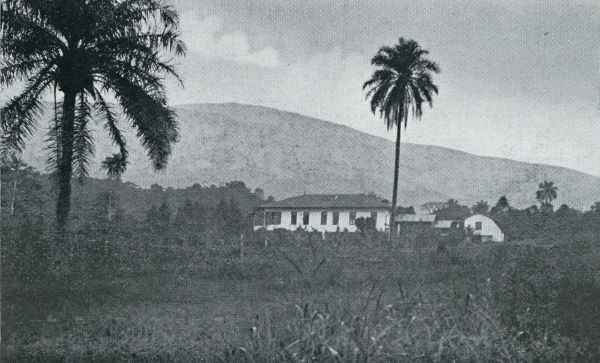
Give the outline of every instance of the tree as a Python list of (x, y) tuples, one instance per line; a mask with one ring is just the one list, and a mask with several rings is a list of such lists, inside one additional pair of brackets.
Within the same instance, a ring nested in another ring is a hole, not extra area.
[(20, 214), (18, 218), (21, 218), (26, 215), (32, 216), (42, 214), (44, 210), (41, 206), (43, 202), (39, 192), (42, 188), (40, 181), (40, 175), (31, 167), (18, 158), (13, 156), (2, 161), (0, 165), (0, 171), (2, 182), (6, 185), (2, 200), (2, 204), (8, 206), (8, 215), (13, 216)]
[(54, 90), (62, 93), (61, 102), (55, 105), (48, 139), (53, 150), (50, 161), (55, 173), (58, 189), (56, 216), (59, 228), (63, 231), (68, 221), (70, 208), (71, 180), (74, 173), (81, 181), (87, 176), (89, 163), (94, 150), (90, 119), (101, 120), (123, 158), (127, 159), (126, 143), (119, 128), (114, 108), (108, 101), (109, 97), (118, 103), (146, 149), (154, 168), (158, 170), (165, 168), (174, 142), (178, 139), (178, 126), (175, 113), (168, 105), (164, 83), (165, 76), (172, 76), (179, 80), (169, 54), (184, 55), (186, 46), (180, 39), (178, 15), (174, 8), (163, 0), (87, 0), (4, 0), (0, 13), (0, 52), (2, 59), (0, 66), (0, 86), (8, 86), (24, 81), (24, 88), (19, 95), (10, 99), (0, 110), (0, 127), (2, 131), (2, 154), (19, 153), (24, 149), (26, 141), (37, 125), (45, 94)]
[(369, 217), (360, 217), (355, 219), (355, 224), (358, 230), (363, 234), (373, 231), (375, 231), (376, 227), (375, 221), (373, 218)]
[(178, 208), (174, 223), (182, 232), (191, 233), (195, 234), (203, 231), (205, 222), (205, 214), (204, 209), (198, 202), (192, 203), (188, 198), (182, 206)]
[(171, 218), (171, 214), (170, 209), (167, 203), (162, 203), (160, 207), (157, 208), (155, 204), (152, 204), (146, 215), (146, 223), (153, 229), (166, 233), (170, 224)]
[(556, 211), (556, 216), (560, 217), (564, 217), (575, 216), (579, 215), (581, 213), (579, 211), (573, 208), (571, 208), (566, 204), (561, 204), (557, 210)]
[(473, 213), (478, 214), (487, 214), (489, 210), (489, 206), (487, 202), (482, 200), (473, 205), (472, 208)]
[(446, 202), (428, 202), (421, 205), (421, 208), (430, 214), (435, 214), (435, 212), (442, 208), (446, 207)]
[(119, 153), (107, 157), (102, 163), (102, 169), (106, 171), (108, 177), (112, 184), (109, 191), (107, 205), (107, 216), (109, 221), (112, 217), (113, 211), (116, 207), (117, 202), (116, 199), (116, 184), (121, 181), (121, 176), (126, 170), (127, 164), (127, 160)]
[(405, 214), (412, 214), (412, 215), (416, 214), (413, 206), (406, 207), (398, 206), (396, 209), (396, 215)]
[[(396, 126), (397, 132), (395, 150), (395, 156), (393, 190), (390, 221), (394, 221), (397, 203), (401, 133), (402, 123), (406, 129), (409, 113), (412, 109), (414, 119), (420, 119), (422, 115), (422, 106), (425, 101), (432, 107), (433, 95), (438, 93), (438, 88), (433, 82), (432, 74), (440, 72), (439, 66), (425, 57), (429, 52), (418, 45), (417, 41), (400, 38), (398, 44), (392, 47), (388, 46), (381, 47), (370, 63), (377, 68), (369, 80), (363, 84), (363, 90), (368, 89), (365, 97), (370, 98), (370, 109), (375, 114), (378, 110), (380, 116), (384, 121), (389, 131)], [(389, 231), (391, 237), (393, 228)]]
[(596, 201), (590, 208), (590, 212), (594, 213), (595, 214), (600, 214), (600, 201)]
[(471, 214), (470, 209), (466, 206), (460, 204), (457, 200), (453, 199), (449, 199), (446, 203), (444, 207), (440, 208), (434, 212), (438, 220), (463, 220)]
[(30, 173), (33, 172), (33, 168), (29, 166), (25, 163), (19, 158), (13, 155), (4, 166), (8, 169), (12, 175), (12, 193), (10, 201), (10, 215), (13, 216), (15, 212), (15, 204), (17, 195), (18, 187), (19, 182), (22, 177), (23, 172), (26, 171)]
[(120, 181), (122, 174), (126, 171), (127, 163), (128, 163), (121, 153), (117, 153), (107, 157), (102, 163), (101, 168), (106, 171), (108, 178), (115, 181)]
[(537, 186), (540, 188), (536, 192), (536, 198), (541, 206), (541, 210), (546, 213), (551, 212), (553, 208), (551, 202), (557, 198), (557, 192), (558, 188), (554, 184), (553, 182), (545, 181)]
[(510, 209), (510, 205), (508, 200), (506, 196), (502, 195), (498, 200), (495, 206), (490, 210), (490, 214), (495, 214), (501, 212), (507, 213)]

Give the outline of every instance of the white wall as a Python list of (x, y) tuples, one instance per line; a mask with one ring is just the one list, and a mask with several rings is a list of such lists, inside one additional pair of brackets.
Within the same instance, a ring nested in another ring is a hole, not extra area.
[[(485, 236), (490, 236), (493, 242), (504, 242), (504, 234), (495, 222), (490, 218), (481, 214), (477, 214), (467, 218), (464, 224), (466, 228), (470, 227), (473, 231), (473, 233), (478, 235)], [(480, 231), (475, 229), (477, 222), (481, 222), (482, 227)]]
[[(277, 225), (267, 225), (266, 230), (272, 230), (280, 228), (291, 230), (295, 230), (300, 227), (310, 231), (330, 232), (343, 231), (346, 229), (350, 232), (358, 231), (355, 225), (350, 225), (350, 210), (337, 210), (339, 213), (339, 221), (338, 225), (333, 225), (333, 210), (327, 210), (327, 225), (321, 225), (321, 212), (326, 210), (309, 210), (309, 224), (305, 226), (302, 219), (304, 210), (293, 210), (297, 212), (297, 225), (291, 225), (291, 210), (281, 210), (282, 214), (281, 219), (281, 224)], [(389, 210), (372, 210), (377, 213), (376, 229), (384, 232), (389, 222)], [(366, 218), (371, 216), (371, 210), (365, 211), (356, 210), (356, 218)], [(255, 230), (263, 228), (263, 226), (254, 226)]]

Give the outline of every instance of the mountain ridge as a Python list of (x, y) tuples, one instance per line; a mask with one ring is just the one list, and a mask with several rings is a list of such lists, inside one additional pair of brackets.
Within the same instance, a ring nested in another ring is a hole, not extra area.
[[(362, 132), (347, 126), (269, 107), (234, 103), (204, 103), (200, 104), (182, 104), (175, 107), (180, 119), (181, 139), (174, 147), (166, 173), (153, 173), (149, 162), (133, 133), (121, 124), (131, 150), (130, 166), (123, 179), (146, 187), (154, 183), (175, 187), (182, 187), (198, 183), (203, 185), (218, 184), (234, 180), (244, 181), (250, 187), (261, 188), (278, 199), (305, 193), (321, 193), (374, 192), (388, 199), (391, 192), (394, 141)], [(524, 207), (535, 203), (534, 195), (538, 183), (546, 179), (552, 180), (559, 188), (559, 203), (566, 203), (574, 207), (587, 208), (595, 200), (600, 200), (600, 178), (565, 167), (516, 161), (504, 158), (478, 155), (445, 147), (408, 143), (401, 143), (400, 204), (417, 204), (454, 198), (468, 205), (482, 199), (493, 205), (501, 195), (506, 195), (514, 206)], [(44, 126), (36, 131), (33, 140), (24, 155), (25, 161), (38, 168), (43, 167), (45, 160), (43, 148)], [(117, 150), (103, 133), (97, 139), (96, 155), (91, 166), (91, 176), (101, 177), (100, 160)], [(95, 137), (103, 128), (98, 124)]]

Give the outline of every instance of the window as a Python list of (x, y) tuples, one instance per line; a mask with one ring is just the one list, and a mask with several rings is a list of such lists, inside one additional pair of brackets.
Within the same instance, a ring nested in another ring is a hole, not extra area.
[(332, 220), (332, 224), (334, 225), (338, 225), (339, 223), (339, 212), (335, 211), (336, 212), (333, 212)]
[(308, 225), (309, 223), (309, 212), (303, 212), (303, 223), (304, 225)]
[(351, 211), (350, 214), (349, 219), (349, 223), (350, 225), (354, 225), (355, 223), (356, 217), (356, 213), (355, 211)]
[(478, 231), (482, 229), (482, 222), (476, 222), (475, 225), (475, 230), (479, 230)]
[(295, 212), (291, 212), (291, 225), (296, 225), (297, 223), (297, 212), (293, 211)]
[(280, 225), (281, 223), (281, 217), (282, 213), (280, 212), (266, 212), (266, 225)]
[(281, 221), (282, 213), (280, 212), (273, 212), (273, 219), (274, 225), (281, 225)]
[(321, 225), (326, 225), (327, 223), (327, 214), (329, 213), (325, 212), (321, 212)]
[(378, 213), (373, 211), (372, 213), (371, 211), (371, 215), (372, 223), (375, 225), (377, 225), (377, 221)]

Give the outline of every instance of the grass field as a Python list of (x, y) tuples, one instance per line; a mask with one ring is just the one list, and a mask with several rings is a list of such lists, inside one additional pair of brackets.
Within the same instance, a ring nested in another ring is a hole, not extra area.
[[(242, 255), (237, 248), (206, 250), (181, 246), (157, 247), (160, 257), (132, 253), (145, 262), (132, 269), (126, 263), (102, 265), (101, 259), (91, 268), (83, 261), (44, 277), (2, 276), (2, 359), (7, 362), (206, 362), (223, 361), (356, 362), (419, 361), (423, 362), (470, 361), (526, 362), (533, 361), (593, 361), (598, 357), (595, 349), (600, 318), (597, 306), (600, 253), (593, 247), (559, 246), (555, 247), (464, 245), (441, 251), (434, 249), (402, 249), (355, 245), (313, 243), (300, 247), (249, 246)], [(111, 261), (125, 254), (121, 251), (109, 250)]]

